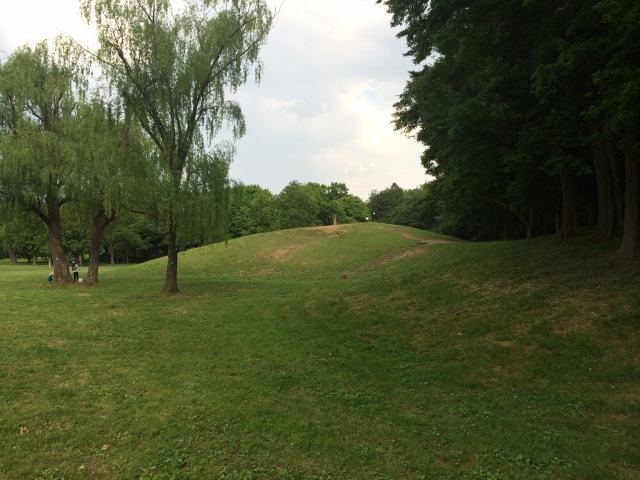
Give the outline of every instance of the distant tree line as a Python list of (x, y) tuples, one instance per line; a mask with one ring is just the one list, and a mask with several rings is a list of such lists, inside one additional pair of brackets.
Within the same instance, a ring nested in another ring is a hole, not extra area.
[(416, 66), (396, 106), (395, 127), (413, 135), (426, 146), (422, 161), (428, 173), (437, 179), (428, 189), (438, 200), (441, 227), (464, 238), (488, 239), (528, 237), (557, 231), (564, 240), (575, 235), (579, 225), (596, 225), (599, 239), (619, 238), (621, 255), (640, 255), (640, 175), (638, 166), (640, 137), (640, 2), (634, 0), (376, 0), (388, 8)]
[[(277, 195), (257, 185), (245, 185), (239, 182), (230, 183), (225, 188), (225, 201), (210, 204), (211, 209), (221, 208), (225, 210), (221, 229), (182, 236), (178, 239), (178, 247), (183, 249), (253, 234), (291, 228), (331, 225), (334, 219), (340, 224), (366, 221), (370, 219), (370, 211), (366, 202), (350, 193), (346, 184), (335, 182), (328, 185), (292, 181)], [(139, 262), (167, 255), (167, 249), (161, 222), (146, 215), (133, 212), (135, 208), (122, 210), (103, 230), (97, 256), (102, 263), (120, 263)], [(0, 258), (9, 258), (12, 264), (23, 258), (31, 262), (46, 261), (50, 256), (47, 244), (47, 228), (36, 216), (28, 212), (22, 212), (0, 223)], [(61, 208), (61, 243), (68, 256), (81, 262), (91, 257), (92, 224), (79, 206), (72, 202)]]
[(328, 185), (292, 181), (277, 196), (257, 185), (249, 185), (237, 184), (232, 187), (229, 235), (233, 237), (284, 229), (328, 225), (333, 224), (333, 217), (339, 224), (369, 221), (370, 214), (367, 204), (360, 198), (349, 193), (348, 187), (343, 183), (334, 182)]

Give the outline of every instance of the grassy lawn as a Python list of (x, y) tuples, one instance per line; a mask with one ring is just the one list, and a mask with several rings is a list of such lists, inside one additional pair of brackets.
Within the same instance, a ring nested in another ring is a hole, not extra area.
[(257, 235), (180, 254), (181, 295), (161, 296), (164, 260), (136, 266), (103, 268), (101, 288), (55, 287), (46, 284), (47, 267), (0, 265), (0, 479), (29, 478), (56, 479), (94, 478), (345, 479), (640, 479), (640, 262), (618, 259), (604, 246), (591, 246), (586, 238), (562, 247), (551, 237), (525, 242), (475, 244), (460, 242), (420, 244), (418, 240), (447, 240), (423, 231), (382, 225), (358, 225), (336, 229), (308, 229)]

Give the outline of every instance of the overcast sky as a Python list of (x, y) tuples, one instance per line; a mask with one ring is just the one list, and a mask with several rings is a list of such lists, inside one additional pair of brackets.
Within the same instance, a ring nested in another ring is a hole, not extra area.
[[(419, 159), (423, 148), (413, 140), (393, 130), (391, 123), (394, 103), (403, 88), (413, 64), (403, 56), (406, 47), (389, 26), (389, 17), (384, 8), (372, 0), (286, 0), (262, 55), (265, 68), (261, 85), (247, 84), (237, 96), (247, 120), (247, 135), (237, 143), (237, 156), (232, 167), (231, 176), (246, 183), (259, 184), (277, 193), (291, 180), (321, 182), (340, 181), (346, 183), (352, 192), (364, 198), (374, 189), (382, 189), (395, 182), (405, 188), (418, 186), (427, 180)], [(52, 38), (59, 33), (71, 35), (83, 44), (90, 43), (92, 36), (78, 13), (78, 0), (4, 0), (0, 20), (0, 50), (6, 53), (24, 43), (33, 43), (45, 37)]]

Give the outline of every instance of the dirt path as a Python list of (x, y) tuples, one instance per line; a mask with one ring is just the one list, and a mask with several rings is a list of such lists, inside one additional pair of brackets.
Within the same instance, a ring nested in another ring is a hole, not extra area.
[(420, 245), (447, 244), (451, 241), (439, 239), (427, 239), (413, 235), (407, 232), (399, 231), (397, 229), (388, 227), (383, 227), (384, 230), (390, 232), (394, 233), (398, 233), (407, 239), (412, 240), (416, 242)]
[(345, 279), (354, 274), (380, 267), (391, 262), (403, 260), (407, 258), (418, 256), (427, 253), (430, 245), (443, 244), (447, 244), (451, 241), (438, 239), (425, 239), (406, 232), (399, 232), (395, 229), (387, 227), (383, 227), (384, 230), (389, 232), (398, 233), (405, 238), (416, 242), (417, 244), (382, 256), (370, 263), (350, 271), (343, 272), (340, 277)]
[(426, 239), (419, 237), (415, 236), (405, 232), (401, 232), (401, 235), (405, 238), (416, 241), (417, 242), (421, 245), (440, 244), (444, 244), (449, 243), (451, 242), (447, 240), (431, 239)]

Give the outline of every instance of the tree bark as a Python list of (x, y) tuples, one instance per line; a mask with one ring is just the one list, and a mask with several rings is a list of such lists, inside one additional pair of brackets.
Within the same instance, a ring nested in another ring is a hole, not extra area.
[(528, 213), (528, 218), (527, 216), (525, 220), (526, 230), (526, 237), (528, 240), (533, 238), (533, 231), (534, 213), (533, 208), (529, 208)]
[(566, 240), (574, 237), (577, 231), (577, 210), (576, 183), (575, 174), (567, 172), (563, 172), (560, 177), (561, 178), (562, 192), (562, 207), (561, 230), (561, 240)]
[[(90, 287), (99, 285), (99, 267), (100, 247), (102, 240), (102, 235), (105, 228), (115, 219), (115, 215), (106, 215), (103, 207), (100, 207), (94, 216), (91, 229), (89, 266), (87, 276), (84, 282), (84, 285)], [(110, 250), (112, 261), (113, 264), (113, 255)]]
[(640, 252), (640, 172), (637, 155), (638, 147), (638, 138), (637, 134), (627, 136), (624, 140), (625, 172), (625, 204), (623, 237), (618, 254), (625, 256), (637, 256)]
[(9, 249), (8, 252), (9, 260), (11, 265), (16, 265), (17, 263), (17, 256), (15, 252), (11, 249)]
[[(607, 149), (606, 143), (600, 138), (596, 138), (592, 142), (590, 147), (593, 164), (597, 190), (597, 229), (600, 235), (608, 239), (613, 236), (615, 228), (615, 215), (613, 193), (613, 185), (609, 165)], [(597, 124), (592, 124), (592, 130), (597, 136), (601, 135), (601, 130)]]
[(618, 234), (624, 222), (624, 205), (623, 186), (620, 173), (619, 161), (616, 148), (612, 143), (607, 143), (606, 150), (610, 173), (611, 174), (613, 202), (616, 228)]
[(33, 266), (37, 266), (37, 256), (38, 255), (34, 254), (32, 256), (32, 264)]
[(167, 236), (167, 244), (168, 248), (167, 261), (167, 265), (165, 281), (163, 292), (168, 293), (179, 293), (177, 277), (178, 269), (177, 231), (177, 226), (173, 220), (168, 227)]
[(56, 199), (47, 199), (47, 203), (48, 215), (47, 219), (48, 237), (48, 242), (54, 269), (54, 283), (61, 285), (72, 283), (72, 278), (69, 269), (67, 258), (63, 246), (60, 213), (60, 207)]
[(107, 249), (108, 249), (110, 257), (110, 264), (115, 266), (116, 262), (114, 248), (114, 246), (112, 245), (108, 245)]

